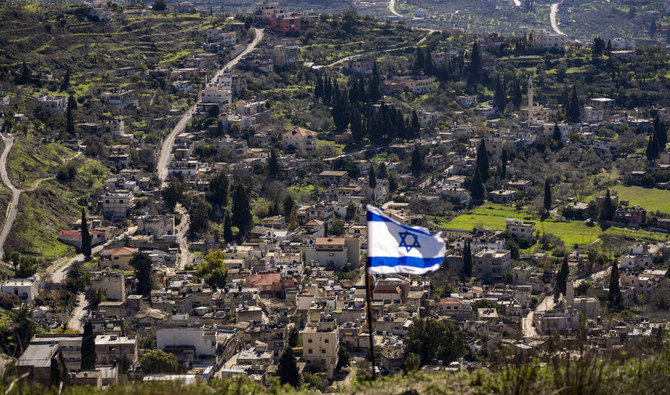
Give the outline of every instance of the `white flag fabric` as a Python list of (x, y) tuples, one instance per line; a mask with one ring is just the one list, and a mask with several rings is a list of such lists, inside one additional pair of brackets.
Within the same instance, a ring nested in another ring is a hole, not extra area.
[(425, 228), (406, 226), (390, 218), (377, 208), (367, 205), (368, 242), (368, 272), (372, 274), (384, 274), (403, 273), (421, 275), (438, 269), (444, 258), (446, 251), (446, 245), (439, 233), (432, 236)]

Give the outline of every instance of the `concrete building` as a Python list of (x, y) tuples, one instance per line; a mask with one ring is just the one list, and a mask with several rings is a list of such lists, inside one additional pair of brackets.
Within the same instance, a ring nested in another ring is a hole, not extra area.
[(118, 191), (116, 192), (109, 192), (102, 196), (102, 213), (103, 217), (114, 220), (118, 220), (126, 218), (129, 210), (134, 202), (134, 198), (132, 192), (128, 191)]
[(99, 335), (95, 337), (96, 359), (96, 365), (112, 365), (126, 357), (131, 361), (136, 361), (138, 357), (137, 339), (124, 336), (112, 335), (109, 334), (105, 335)]
[(209, 84), (202, 90), (201, 95), (201, 103), (216, 103), (220, 105), (230, 105), (232, 102), (232, 91), (226, 87), (222, 86), (215, 85)]
[(535, 222), (527, 222), (516, 219), (506, 219), (506, 229), (507, 233), (518, 239), (522, 239), (523, 238), (531, 241), (534, 239), (535, 227)]
[(151, 235), (159, 238), (165, 235), (174, 235), (175, 233), (174, 217), (166, 215), (160, 216), (153, 216), (145, 215), (147, 216), (142, 216), (137, 219), (137, 229), (136, 234)]
[(339, 336), (337, 324), (330, 315), (323, 315), (318, 323), (308, 323), (303, 332), (303, 357), (310, 365), (313, 369), (327, 372), (328, 378), (332, 378), (336, 368), (338, 359)]
[(56, 110), (63, 112), (66, 112), (67, 108), (67, 97), (63, 96), (54, 96), (46, 95), (43, 93), (41, 91), (38, 97), (38, 102), (45, 106), (46, 110), (49, 112)]
[(100, 252), (99, 268), (103, 269), (107, 268), (128, 271), (135, 270), (130, 264), (133, 255), (137, 252), (137, 248), (121, 247), (120, 248), (110, 249), (106, 249)]
[(482, 281), (486, 283), (502, 283), (504, 274), (511, 269), (511, 251), (507, 250), (499, 250), (497, 251), (490, 250), (486, 251), (482, 251), (474, 255), (474, 266), (476, 276)]
[(7, 294), (13, 294), (18, 296), (22, 302), (32, 306), (35, 298), (38, 293), (38, 277), (34, 276), (31, 278), (24, 279), (18, 278), (14, 278), (5, 280), (0, 287), (0, 294), (4, 295)]
[(119, 271), (115, 271), (107, 270), (108, 271), (93, 272), (90, 280), (91, 288), (98, 289), (104, 289), (106, 293), (106, 299), (110, 301), (125, 301), (126, 297), (125, 279), (123, 273)]
[(28, 374), (28, 380), (32, 382), (39, 383), (45, 385), (49, 385), (51, 381), (51, 359), (58, 356), (59, 346), (56, 342), (47, 344), (30, 344), (15, 364), (19, 375)]
[(214, 357), (216, 353), (216, 331), (207, 328), (203, 325), (195, 324), (187, 319), (183, 320), (169, 320), (161, 324), (156, 330), (157, 348), (164, 351), (172, 353), (177, 357), (177, 361), (181, 363), (186, 369), (190, 368), (195, 361), (204, 358), (210, 359)]
[(65, 363), (68, 370), (79, 370), (81, 366), (81, 351), (82, 335), (76, 334), (39, 334), (34, 336), (30, 343), (32, 345), (43, 345), (58, 344), (60, 353), (62, 352)]
[(308, 129), (300, 127), (297, 127), (292, 130), (283, 134), (282, 135), (282, 144), (285, 148), (292, 146), (299, 150), (309, 154), (316, 152), (317, 142), (316, 143), (317, 133)]
[(360, 240), (355, 238), (344, 238), (340, 237), (334, 238), (318, 237), (313, 246), (309, 246), (305, 248), (305, 262), (310, 265), (327, 266), (331, 265), (337, 268), (343, 268), (348, 262), (354, 267), (360, 267)]
[(537, 37), (539, 46), (543, 48), (549, 49), (553, 48), (564, 49), (567, 42), (567, 35), (555, 33), (542, 29)]

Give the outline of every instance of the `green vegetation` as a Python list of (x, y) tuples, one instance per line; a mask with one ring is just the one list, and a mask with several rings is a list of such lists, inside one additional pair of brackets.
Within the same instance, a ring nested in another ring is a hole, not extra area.
[[(646, 209), (648, 213), (659, 211), (663, 213), (670, 214), (670, 190), (666, 190), (650, 188), (645, 188), (637, 186), (630, 186), (618, 185), (610, 189), (619, 197), (619, 201), (624, 200), (629, 200), (629, 206), (638, 205)], [(595, 199), (595, 195), (591, 198)], [(604, 190), (601, 194), (604, 194)]]
[(517, 210), (513, 207), (487, 203), (482, 206), (468, 211), (447, 222), (436, 221), (437, 225), (448, 228), (470, 230), (474, 228), (496, 230), (505, 230), (506, 219), (513, 218), (535, 222), (537, 231), (541, 233), (550, 233), (560, 238), (567, 245), (571, 246), (577, 244), (590, 244), (603, 235), (621, 237), (631, 240), (661, 241), (669, 239), (668, 235), (640, 230), (627, 229), (615, 227), (610, 227), (604, 230), (597, 226), (588, 226), (584, 221), (557, 221), (551, 218), (542, 221), (539, 215), (525, 210)]

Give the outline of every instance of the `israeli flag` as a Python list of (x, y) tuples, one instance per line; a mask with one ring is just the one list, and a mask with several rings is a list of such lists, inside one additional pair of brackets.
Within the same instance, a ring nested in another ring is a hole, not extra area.
[(388, 217), (380, 210), (368, 204), (367, 209), (368, 241), (368, 272), (372, 274), (381, 274), (404, 273), (421, 275), (438, 269), (444, 258), (446, 251), (446, 245), (439, 233), (432, 236), (425, 228), (406, 226)]

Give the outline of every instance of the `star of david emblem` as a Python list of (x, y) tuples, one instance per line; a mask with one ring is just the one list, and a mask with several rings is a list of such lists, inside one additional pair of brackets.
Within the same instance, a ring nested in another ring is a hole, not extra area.
[(408, 252), (413, 248), (419, 248), (421, 247), (416, 236), (416, 235), (413, 234), (409, 232), (405, 231), (406, 232), (400, 232), (399, 234), (401, 238), (401, 243), (400, 241), (399, 247), (405, 247), (407, 252)]

